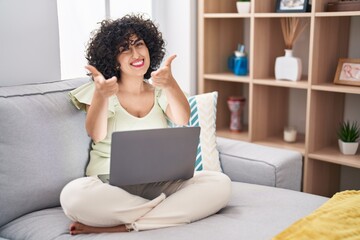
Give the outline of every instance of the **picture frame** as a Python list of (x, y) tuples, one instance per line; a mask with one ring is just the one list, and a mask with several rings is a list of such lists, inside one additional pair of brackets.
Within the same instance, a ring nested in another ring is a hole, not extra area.
[(334, 82), (335, 84), (339, 84), (355, 86), (360, 86), (360, 59), (344, 58), (340, 58), (338, 62), (336, 73), (334, 78)]
[(307, 12), (308, 6), (308, 1), (310, 0), (276, 0), (276, 12)]

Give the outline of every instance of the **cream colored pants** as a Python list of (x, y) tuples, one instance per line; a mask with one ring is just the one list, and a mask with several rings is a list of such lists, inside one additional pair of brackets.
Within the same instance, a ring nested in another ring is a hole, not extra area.
[(204, 218), (217, 212), (227, 204), (231, 193), (231, 181), (225, 174), (211, 171), (202, 171), (196, 173), (193, 178), (185, 181), (180, 181), (138, 185), (121, 188), (112, 186), (104, 183), (96, 177), (86, 177), (77, 179), (67, 184), (62, 191), (60, 197), (60, 201), (65, 214), (73, 221), (96, 227), (108, 227), (124, 224), (129, 228), (137, 231), (181, 225), (195, 221)]

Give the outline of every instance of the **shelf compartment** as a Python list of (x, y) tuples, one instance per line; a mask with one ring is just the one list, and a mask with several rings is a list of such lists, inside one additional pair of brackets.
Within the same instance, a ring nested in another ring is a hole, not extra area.
[[(207, 63), (204, 66), (204, 73), (218, 73), (230, 71), (228, 69), (227, 63), (229, 56), (231, 56), (237, 47), (239, 43), (249, 43), (249, 36), (245, 37), (244, 34), (245, 28), (250, 29), (250, 21), (246, 21), (249, 19), (235, 18), (237, 19), (210, 18), (212, 19), (205, 19), (204, 24), (204, 38), (203, 42), (204, 46), (204, 52), (203, 61)], [(209, 38), (212, 41), (208, 41)], [(245, 46), (248, 48), (250, 46)]]
[(315, 18), (314, 35), (314, 40), (312, 70), (312, 83), (314, 84), (333, 83), (335, 75), (339, 58), (346, 58), (348, 55), (350, 25), (351, 17), (322, 17), (320, 18)]
[[(258, 142), (269, 142), (269, 139), (282, 139), (284, 128), (287, 126), (291, 126), (296, 127), (298, 134), (305, 134), (307, 95), (307, 90), (274, 86), (261, 85), (253, 84), (252, 101), (252, 109), (256, 109), (256, 111), (252, 111), (250, 116), (252, 125), (250, 126), (250, 130), (252, 137), (251, 141)], [(295, 147), (303, 152), (304, 152), (304, 145)], [(295, 118), (291, 116), (296, 116)]]
[(341, 167), (340, 165), (327, 162), (319, 161), (317, 159), (307, 158), (306, 157), (304, 167), (304, 178), (303, 191), (308, 193), (325, 196), (326, 197), (330, 197), (334, 194), (340, 190), (340, 185)]
[(237, 11), (236, 4), (237, 0), (223, 0), (219, 1), (207, 0), (199, 0), (201, 1), (200, 3), (203, 7), (204, 5), (204, 13), (237, 13)]
[(275, 11), (276, 4), (276, 0), (265, 0), (267, 1), (261, 0), (255, 0), (253, 5), (254, 7), (254, 12), (257, 13), (274, 13)]
[[(285, 45), (282, 32), (280, 18), (255, 18), (254, 25), (253, 59), (253, 65), (252, 69), (254, 79), (275, 79), (275, 62), (277, 57), (285, 56)], [(302, 79), (306, 79), (309, 75), (308, 73), (309, 51), (304, 51), (301, 49), (309, 49), (310, 43), (310, 24), (307, 24), (307, 26), (298, 38), (293, 47), (293, 55), (300, 58), (302, 63)], [(301, 21), (310, 21), (310, 17), (305, 19), (301, 19)]]
[(345, 95), (344, 93), (339, 93), (320, 91), (316, 91), (312, 90), (311, 93), (310, 116), (309, 133), (309, 152), (315, 152), (325, 147), (337, 144), (337, 130), (339, 126), (339, 122), (343, 120), (344, 113)]
[(204, 74), (204, 78), (209, 80), (220, 81), (238, 82), (249, 83), (250, 81), (250, 77), (248, 76), (238, 76), (230, 72), (226, 72), (222, 73), (218, 73), (208, 74)]
[(315, 11), (316, 15), (326, 15), (343, 16), (342, 14), (352, 15), (356, 15), (359, 14), (360, 16), (360, 11), (346, 11), (332, 12), (328, 12), (326, 11), (327, 7), (327, 3), (333, 2), (337, 2), (333, 0), (317, 0), (312, 2), (315, 3)]
[(237, 83), (225, 81), (221, 81), (205, 80), (205, 92), (209, 92), (216, 91), (218, 92), (217, 111), (217, 116), (216, 123), (217, 129), (229, 129), (230, 121), (230, 111), (228, 106), (227, 101), (230, 96), (243, 96), (246, 100), (244, 109), (242, 117), (242, 122), (245, 127), (248, 123), (249, 97), (249, 83)]

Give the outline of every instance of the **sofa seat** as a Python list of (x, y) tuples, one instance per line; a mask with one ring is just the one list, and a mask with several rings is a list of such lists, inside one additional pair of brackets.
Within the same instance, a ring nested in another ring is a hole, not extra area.
[(270, 239), (297, 220), (309, 214), (325, 202), (327, 198), (285, 189), (246, 183), (237, 182), (233, 182), (233, 193), (228, 206), (218, 213), (203, 220), (182, 226), (156, 230), (151, 230), (142, 232), (99, 234), (70, 236), (68, 233), (68, 227), (70, 222), (63, 213), (62, 209), (58, 207), (34, 212), (21, 217), (7, 224), (0, 229), (0, 236), (13, 240), (24, 240), (24, 237), (29, 240), (70, 239), (80, 239), (135, 240), (152, 239), (156, 240), (167, 239), (177, 239), (181, 240), (188, 239), (195, 239), (217, 240), (221, 239), (232, 240), (247, 239), (258, 240)]

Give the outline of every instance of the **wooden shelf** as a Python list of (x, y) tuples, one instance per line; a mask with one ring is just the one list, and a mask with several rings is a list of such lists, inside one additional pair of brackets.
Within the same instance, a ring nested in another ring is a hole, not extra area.
[(283, 87), (296, 88), (303, 89), (307, 89), (309, 85), (307, 80), (295, 81), (278, 80), (272, 79), (268, 78), (270, 79), (253, 79), (253, 83), (255, 84), (273, 86)]
[(245, 126), (245, 130), (240, 132), (235, 132), (231, 131), (228, 129), (217, 129), (216, 133), (218, 137), (220, 137), (232, 139), (244, 141), (249, 141), (249, 134)]
[(204, 16), (204, 18), (250, 18), (251, 16), (251, 14), (247, 14), (231, 13), (205, 13)]
[[(339, 58), (360, 58), (360, 54), (348, 52), (351, 47), (350, 34), (359, 36), (360, 29), (357, 25), (360, 11), (338, 12), (325, 12), (325, 5), (332, 0), (312, 0), (312, 12), (294, 13), (275, 13), (275, 0), (251, 0), (252, 13), (242, 14), (236, 13), (236, 0), (198, 0), (198, 93), (218, 91), (217, 136), (274, 147), (298, 151), (304, 156), (303, 188), (305, 192), (329, 196), (340, 189), (341, 177), (341, 165), (360, 169), (360, 155), (352, 156), (342, 155), (334, 144), (337, 140), (336, 132), (339, 122), (345, 118), (345, 112), (354, 112), (358, 116), (358, 106), (346, 104), (347, 98), (357, 98), (353, 94), (360, 95), (360, 87), (332, 84)], [(296, 82), (274, 79), (274, 67), (276, 58), (284, 55), (285, 48), (280, 19), (285, 17), (298, 17), (309, 22), (294, 46), (294, 55), (300, 58), (302, 63), (302, 79)], [(243, 132), (235, 133), (228, 130), (228, 125), (230, 120), (227, 99), (233, 95), (246, 97), (246, 121), (248, 125)], [(238, 43), (245, 43), (249, 62), (249, 76), (236, 76), (228, 71), (226, 61), (235, 49)], [(295, 143), (284, 142), (282, 134), (284, 127), (292, 124), (297, 123), (298, 132), (303, 132)]]
[(345, 93), (360, 94), (360, 87), (356, 87), (343, 85), (338, 85), (331, 83), (322, 83), (324, 84), (320, 84), (311, 86), (311, 89), (315, 90), (333, 92)]
[(284, 141), (282, 136), (269, 137), (263, 140), (258, 141), (254, 141), (254, 143), (268, 146), (280, 148), (285, 149), (292, 150), (300, 152), (304, 157), (305, 153), (305, 135), (301, 134), (300, 133), (297, 137), (297, 141), (293, 143), (289, 143)]
[(212, 80), (217, 81), (223, 81), (238, 82), (249, 83), (250, 81), (250, 80), (249, 76), (236, 76), (235, 74), (231, 73), (216, 73), (212, 74), (204, 74), (204, 79)]
[(360, 11), (348, 11), (346, 12), (321, 12), (315, 13), (315, 16), (318, 17), (334, 17), (351, 16), (360, 16)]
[(321, 161), (333, 163), (337, 164), (356, 168), (360, 168), (360, 148), (356, 155), (348, 156), (350, 155), (343, 155), (339, 150), (338, 146), (334, 146), (332, 147), (326, 147), (309, 154), (309, 158), (316, 159)]
[(254, 13), (254, 17), (257, 18), (276, 18), (293, 17), (305, 17), (303, 18), (311, 17), (311, 13)]

